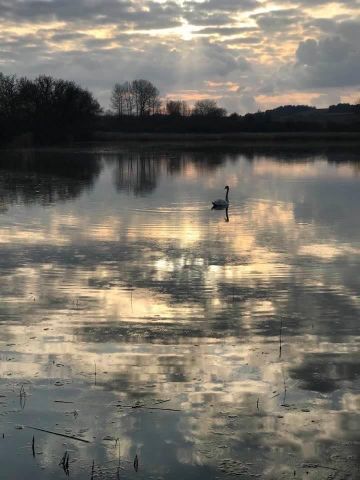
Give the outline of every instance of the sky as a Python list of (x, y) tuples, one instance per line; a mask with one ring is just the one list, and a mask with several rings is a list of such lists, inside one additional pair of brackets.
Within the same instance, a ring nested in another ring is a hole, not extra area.
[(111, 89), (115, 83), (138, 78), (148, 79), (158, 87), (163, 99), (183, 99), (193, 103), (196, 99), (213, 98), (230, 112), (247, 113), (287, 104), (309, 104), (322, 107), (341, 102), (353, 102), (360, 98), (360, 0), (339, 0), (334, 2), (325, 0), (200, 0), (0, 0), (0, 72), (30, 77), (45, 74), (76, 81), (93, 92), (104, 108), (108, 108)]

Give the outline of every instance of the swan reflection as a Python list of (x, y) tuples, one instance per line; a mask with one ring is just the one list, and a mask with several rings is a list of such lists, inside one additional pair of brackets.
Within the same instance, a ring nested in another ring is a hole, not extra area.
[(225, 216), (224, 218), (225, 222), (229, 222), (229, 211), (228, 213), (229, 207), (227, 206), (215, 206), (215, 205), (210, 209), (213, 210), (225, 210)]

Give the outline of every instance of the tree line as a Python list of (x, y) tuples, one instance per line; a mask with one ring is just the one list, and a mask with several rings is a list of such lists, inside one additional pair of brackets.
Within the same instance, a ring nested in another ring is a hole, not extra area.
[(138, 79), (130, 82), (116, 83), (112, 90), (110, 101), (111, 112), (119, 117), (126, 116), (135, 116), (140, 117), (152, 115), (165, 115), (183, 117), (192, 115), (199, 116), (203, 116), (222, 117), (226, 116), (226, 110), (218, 106), (216, 101), (211, 99), (197, 100), (192, 109), (185, 100), (169, 100), (162, 102), (158, 88), (149, 81), (144, 79)]
[(111, 110), (105, 113), (91, 92), (74, 82), (42, 75), (33, 79), (0, 73), (0, 144), (7, 144), (13, 142), (17, 144), (47, 144), (59, 142), (88, 139), (97, 131), (117, 132), (182, 133), (214, 133), (252, 131), (256, 132), (299, 131), (360, 131), (360, 105), (340, 104), (321, 110), (304, 105), (286, 105), (275, 109), (242, 116), (235, 113), (229, 114), (212, 99), (204, 99), (196, 101), (193, 106), (182, 100), (162, 100), (159, 89), (148, 80), (141, 79), (115, 84), (111, 92), (110, 105)]
[(101, 110), (99, 103), (90, 92), (73, 82), (42, 75), (32, 80), (26, 77), (19, 78), (14, 75), (5, 75), (0, 72), (0, 141), (5, 142), (20, 136), (31, 136), (30, 142), (41, 143), (50, 143), (54, 141), (69, 140), (73, 138), (81, 138), (86, 137), (93, 124), (94, 119), (100, 114)]

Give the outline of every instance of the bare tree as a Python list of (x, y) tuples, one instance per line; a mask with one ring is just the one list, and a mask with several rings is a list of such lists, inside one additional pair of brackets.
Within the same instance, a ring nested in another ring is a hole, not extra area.
[(203, 99), (205, 100), (200, 100), (195, 103), (194, 108), (192, 114), (194, 115), (205, 116), (209, 116), (222, 117), (226, 115), (226, 110), (218, 106), (216, 101), (211, 99)]
[(191, 110), (189, 106), (186, 101), (181, 101), (181, 115), (184, 116), (190, 116), (191, 112)]
[(10, 115), (15, 107), (17, 97), (18, 89), (18, 82), (15, 75), (5, 75), (0, 72), (0, 110), (3, 115)]
[(158, 89), (150, 82), (144, 79), (140, 79), (129, 82), (125, 82), (121, 84), (117, 83), (113, 88), (110, 101), (111, 108), (118, 116), (127, 115), (134, 115), (141, 116), (155, 114), (161, 112), (161, 103)]
[(161, 114), (162, 112), (162, 101), (158, 98), (157, 98), (152, 101), (152, 113), (153, 115), (157, 114)]
[(177, 100), (168, 100), (166, 104), (166, 113), (171, 116), (187, 116), (190, 114), (190, 110), (186, 102), (185, 101)]
[(166, 104), (166, 113), (171, 116), (181, 116), (181, 101), (169, 100)]
[(120, 117), (121, 116), (125, 113), (126, 104), (125, 101), (125, 97), (126, 91), (123, 84), (116, 83), (113, 88), (110, 100), (111, 109)]
[(133, 115), (134, 113), (135, 105), (133, 91), (132, 86), (130, 82), (126, 81), (123, 85), (124, 93), (124, 97), (126, 112), (127, 115)]
[(148, 115), (154, 113), (159, 106), (159, 91), (150, 81), (142, 79), (132, 81), (132, 90), (134, 98), (136, 115), (141, 116)]

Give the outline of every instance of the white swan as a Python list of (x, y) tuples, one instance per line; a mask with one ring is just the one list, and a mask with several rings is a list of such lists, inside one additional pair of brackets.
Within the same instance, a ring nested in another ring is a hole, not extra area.
[(227, 208), (229, 205), (229, 197), (228, 199), (229, 191), (229, 186), (225, 186), (226, 194), (225, 200), (222, 199), (218, 199), (212, 202), (213, 206), (213, 208)]

